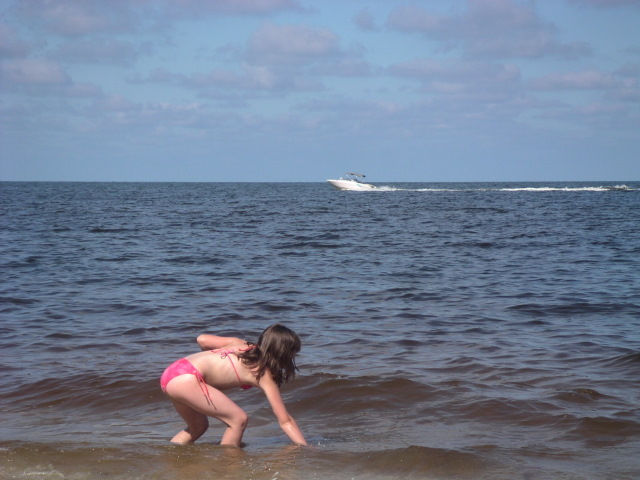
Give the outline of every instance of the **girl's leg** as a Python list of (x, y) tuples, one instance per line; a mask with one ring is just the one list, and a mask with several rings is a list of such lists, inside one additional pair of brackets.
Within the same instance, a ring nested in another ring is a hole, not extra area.
[(206, 417), (210, 416), (218, 419), (225, 423), (227, 427), (220, 443), (239, 446), (248, 421), (247, 414), (227, 396), (215, 388), (206, 385), (212, 404), (202, 391), (202, 386), (194, 375), (187, 374), (173, 378), (167, 386), (166, 392), (173, 402), (177, 411), (187, 423), (187, 428), (176, 435), (172, 441), (179, 443), (191, 443), (204, 434), (208, 427), (208, 421)]
[(174, 407), (187, 424), (186, 428), (175, 435), (170, 442), (174, 443), (183, 444), (193, 443), (205, 433), (209, 426), (208, 417), (204, 414), (198, 412), (187, 405), (172, 399)]

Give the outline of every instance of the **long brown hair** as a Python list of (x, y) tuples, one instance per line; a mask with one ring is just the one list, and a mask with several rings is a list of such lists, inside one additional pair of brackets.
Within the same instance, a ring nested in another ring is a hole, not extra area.
[(295, 357), (301, 348), (301, 341), (297, 334), (285, 326), (278, 324), (274, 324), (265, 329), (259, 337), (257, 344), (247, 343), (255, 347), (242, 352), (238, 352), (237, 355), (245, 366), (254, 370), (258, 380), (264, 375), (265, 371), (269, 371), (278, 386), (291, 381), (295, 378), (297, 367), (295, 363)]

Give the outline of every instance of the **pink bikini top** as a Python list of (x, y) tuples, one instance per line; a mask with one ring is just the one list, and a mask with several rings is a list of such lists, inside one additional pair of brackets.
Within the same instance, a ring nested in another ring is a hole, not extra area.
[[(252, 388), (252, 385), (247, 384), (243, 384), (240, 378), (236, 367), (230, 355), (231, 354), (236, 354), (235, 350), (218, 349), (216, 350), (211, 350), (210, 353), (220, 353), (220, 357), (224, 359), (224, 358), (228, 358), (235, 373), (237, 378), (240, 385), (239, 385), (242, 390), (246, 390)], [(256, 346), (252, 345), (245, 349), (239, 349), (240, 352), (248, 351)]]

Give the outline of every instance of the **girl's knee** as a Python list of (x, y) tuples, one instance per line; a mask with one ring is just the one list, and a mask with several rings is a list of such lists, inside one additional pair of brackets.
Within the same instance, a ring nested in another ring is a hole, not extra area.
[(236, 414), (234, 415), (230, 423), (230, 426), (244, 431), (248, 424), (248, 416), (246, 412), (241, 410)]

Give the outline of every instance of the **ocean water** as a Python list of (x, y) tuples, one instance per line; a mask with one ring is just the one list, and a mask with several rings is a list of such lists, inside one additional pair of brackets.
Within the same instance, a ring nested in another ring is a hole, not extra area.
[[(219, 479), (346, 479), (637, 480), (640, 476), (640, 182), (605, 183), (381, 184), (375, 192), (338, 192), (323, 183), (0, 183), (0, 479), (186, 479), (208, 476)], [(197, 350), (196, 335), (205, 332), (254, 339), (274, 321), (291, 326), (303, 339), (299, 376), (282, 390), (286, 402), (312, 447), (292, 447), (278, 427), (262, 394), (256, 389), (228, 394), (251, 415), (243, 449), (218, 446), (223, 427), (215, 422), (195, 446), (174, 446), (168, 440), (184, 426), (159, 387), (158, 377), (171, 361)]]

